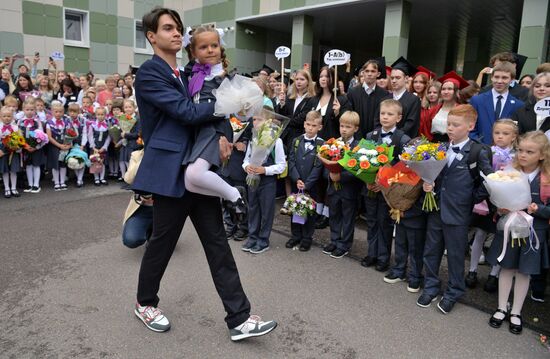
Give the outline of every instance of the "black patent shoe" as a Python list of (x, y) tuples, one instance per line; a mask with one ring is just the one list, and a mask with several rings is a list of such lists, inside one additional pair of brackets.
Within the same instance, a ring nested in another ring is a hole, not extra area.
[(478, 281), (477, 276), (477, 272), (473, 271), (470, 271), (466, 277), (465, 280), (465, 284), (467, 287), (472, 289), (476, 287)]
[(288, 248), (292, 248), (299, 244), (300, 242), (300, 240), (293, 239), (290, 239), (286, 242), (285, 247)]
[[(507, 312), (503, 310), (499, 309), (497, 309), (493, 315), (491, 317), (489, 321), (489, 325), (494, 328), (500, 328), (502, 324), (505, 320), (507, 315)], [(504, 318), (500, 319), (497, 319), (495, 316), (496, 313), (500, 313), (504, 314)]]
[[(522, 319), (521, 315), (515, 314), (510, 314), (510, 320), (509, 331), (514, 334), (518, 335), (521, 334), (523, 328), (522, 323)], [(515, 317), (519, 319), (520, 320), (520, 324), (518, 325), (512, 323), (511, 318), (514, 317)]]

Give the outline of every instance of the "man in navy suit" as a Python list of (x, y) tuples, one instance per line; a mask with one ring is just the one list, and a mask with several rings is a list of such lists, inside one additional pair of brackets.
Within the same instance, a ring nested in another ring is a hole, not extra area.
[[(194, 104), (187, 90), (187, 81), (180, 77), (175, 55), (181, 50), (183, 25), (177, 11), (164, 8), (155, 8), (143, 16), (142, 21), (146, 37), (153, 47), (155, 55), (140, 67), (135, 80), (136, 96), (142, 121), (142, 135), (145, 146), (144, 155), (133, 185), (135, 192), (153, 194), (153, 231), (143, 258), (140, 270), (135, 314), (150, 329), (157, 332), (170, 330), (170, 323), (157, 306), (159, 299), (157, 295), (162, 277), (182, 231), (186, 218), (190, 216), (204, 249), (216, 289), (227, 313), (225, 320), (230, 330), (231, 340), (239, 340), (268, 333), (276, 327), (275, 321), (263, 322), (256, 316), (250, 316), (250, 305), (241, 285), (236, 265), (226, 238), (222, 220), (220, 199), (185, 191), (183, 159), (186, 153), (193, 146), (194, 126), (213, 120), (214, 103)], [(231, 146), (224, 137), (220, 142), (220, 156), (226, 160), (231, 152)]]
[(515, 76), (515, 66), (508, 62), (500, 62), (493, 69), (491, 78), (493, 89), (489, 91), (477, 95), (471, 98), (470, 103), (478, 113), (478, 119), (475, 127), (470, 134), (470, 137), (488, 145), (492, 145), (492, 130), (494, 122), (501, 118), (510, 118), (519, 108), (523, 107), (524, 103), (511, 95), (509, 91), (509, 86), (512, 80)]

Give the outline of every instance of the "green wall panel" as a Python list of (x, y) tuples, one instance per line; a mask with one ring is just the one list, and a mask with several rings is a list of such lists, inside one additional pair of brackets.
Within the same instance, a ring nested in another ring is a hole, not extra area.
[(117, 32), (118, 24), (118, 20), (117, 16), (113, 15), (107, 15), (107, 26), (108, 24), (107, 33), (107, 43), (114, 45), (118, 44), (118, 30)]
[(134, 17), (137, 19), (141, 19), (144, 14), (148, 12), (153, 8), (156, 6), (163, 6), (163, 0), (134, 0)]
[(218, 4), (207, 6), (203, 6), (202, 11), (202, 19), (203, 23), (222, 21), (233, 19), (235, 18), (235, 0), (230, 0)]
[(107, 18), (104, 13), (90, 12), (90, 41), (92, 42), (103, 43), (107, 42), (107, 24), (106, 26)]
[(305, 6), (306, 2), (305, 0), (280, 0), (280, 10), (284, 10), (296, 8)]
[(116, 14), (117, 12), (117, 1), (109, 0), (91, 0), (89, 6), (90, 4), (89, 9), (90, 11), (99, 12), (107, 14)]
[(89, 49), (85, 48), (76, 47), (68, 46), (64, 46), (64, 56), (65, 54), (64, 66), (65, 70), (70, 72), (87, 73), (90, 69), (90, 63), (89, 59), (90, 53)]
[(15, 53), (24, 54), (23, 38), (23, 34), (19, 33), (7, 32), (0, 32), (0, 42), (1, 46), (0, 51), (0, 57), (9, 56)]
[(47, 36), (61, 38), (63, 35), (62, 7), (50, 5), (29, 1), (23, 1), (22, 5), (23, 15), (23, 33), (32, 35)]
[[(241, 49), (245, 49), (255, 51), (259, 51), (263, 52), (265, 50), (266, 42), (266, 31), (264, 28), (256, 27), (246, 24), (248, 25), (237, 24), (235, 32), (235, 47)], [(253, 35), (245, 34), (245, 29), (253, 30), (254, 34)]]
[[(235, 11), (235, 18), (239, 18), (246, 17), (250, 16), (259, 12), (259, 0), (238, 0), (237, 2), (236, 0)], [(254, 13), (253, 9), (254, 7), (254, 3), (257, 2), (258, 8), (258, 12)]]
[(184, 26), (192, 26), (199, 25), (203, 23), (202, 18), (202, 8), (195, 8), (197, 9), (188, 10), (183, 13), (183, 18), (182, 20), (184, 24)]
[[(85, 10), (89, 10), (90, 8), (89, 0), (64, 0), (63, 3), (64, 7), (74, 8), (79, 9)], [(97, 0), (93, 0), (91, 1), (95, 1)]]
[(134, 47), (134, 20), (130, 18), (122, 17), (118, 17), (117, 35), (118, 43), (121, 45)]

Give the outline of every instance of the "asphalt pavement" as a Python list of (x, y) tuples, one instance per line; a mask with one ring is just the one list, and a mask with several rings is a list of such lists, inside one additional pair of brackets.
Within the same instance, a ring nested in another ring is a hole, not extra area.
[(160, 306), (173, 324), (168, 333), (155, 333), (148, 330), (133, 314), (138, 268), (144, 248), (127, 249), (121, 243), (122, 216), (131, 195), (114, 184), (107, 187), (70, 188), (67, 192), (57, 192), (47, 189), (37, 195), (25, 194), (20, 199), (0, 200), (0, 294), (4, 300), (0, 304), (3, 319), (0, 334), (0, 357), (7, 358), (347, 358), (549, 358), (550, 352), (537, 343), (538, 333), (527, 328), (520, 336), (509, 334), (506, 325), (497, 330), (488, 327), (489, 314), (467, 305), (457, 304), (449, 315), (440, 314), (435, 305), (425, 309), (416, 306), (417, 295), (408, 293), (405, 283), (390, 285), (383, 283), (381, 273), (360, 266), (354, 258), (331, 259), (315, 247), (305, 253), (285, 248), (285, 219), (280, 219), (271, 238), (271, 250), (255, 256), (240, 250), (241, 243), (230, 241), (245, 290), (253, 306), (253, 313), (279, 322), (279, 327), (267, 336), (236, 343), (230, 342), (221, 303), (216, 294), (201, 245), (190, 222), (186, 226), (163, 280), (160, 292)]

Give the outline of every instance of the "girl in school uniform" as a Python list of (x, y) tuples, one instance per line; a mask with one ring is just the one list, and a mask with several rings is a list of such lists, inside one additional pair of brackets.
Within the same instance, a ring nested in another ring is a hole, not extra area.
[[(492, 159), (493, 171), (501, 170), (511, 164), (515, 154), (514, 144), (518, 135), (518, 127), (515, 122), (509, 119), (502, 119), (495, 122), (493, 129), (493, 134)], [(483, 245), (487, 237), (487, 233), (495, 233), (496, 226), (493, 220), (494, 212), (487, 208), (488, 212), (485, 216), (474, 212), (471, 225), (475, 230), (474, 239), (471, 248), (470, 270), (465, 280), (466, 286), (470, 288), (474, 288), (478, 282), (477, 275), (477, 270), (483, 249)], [(501, 266), (495, 265), (492, 268), (485, 287), (485, 291), (492, 292), (496, 291), (498, 281), (497, 276)]]
[[(5, 149), (3, 149), (0, 159), (0, 173), (2, 173), (2, 177), (5, 189), (4, 196), (6, 198), (17, 197), (21, 196), (17, 190), (17, 173), (22, 170), (21, 161), (21, 154), (18, 152), (12, 153), (10, 162), (10, 153)], [(0, 141), (12, 133), (20, 130), (15, 123), (14, 112), (11, 107), (3, 106), (0, 111), (0, 118), (1, 122), (0, 129)]]
[(66, 172), (67, 168), (65, 163), (64, 158), (60, 158), (60, 151), (69, 151), (73, 144), (66, 144), (64, 143), (66, 132), (70, 127), (69, 120), (64, 115), (64, 108), (62, 104), (58, 102), (54, 102), (52, 105), (52, 110), (53, 118), (49, 119), (46, 124), (46, 130), (49, 140), (47, 155), (47, 169), (51, 169), (52, 173), (55, 191), (66, 190), (68, 186), (65, 184), (66, 176)]
[[(38, 148), (29, 148), (24, 150), (24, 162), (28, 183), (28, 187), (23, 191), (27, 193), (36, 193), (40, 192), (40, 185), (41, 167), (45, 161), (45, 155), (42, 147)], [(18, 125), (21, 132), (27, 141), (31, 136), (31, 132), (37, 130), (43, 131), (42, 123), (36, 115), (36, 109), (35, 104), (37, 100), (31, 97), (25, 100), (22, 107), (24, 116), (19, 122)]]
[[(506, 245), (503, 260), (497, 261), (503, 249), (503, 231), (497, 231), (496, 235), (488, 254), (488, 261), (493, 265), (500, 264), (498, 308), (489, 320), (490, 327), (499, 328), (508, 315), (509, 319), (509, 331), (514, 334), (520, 334), (522, 330), (522, 323), (521, 310), (529, 289), (530, 276), (537, 275), (545, 268), (549, 267), (548, 248), (547, 242), (550, 214), (550, 206), (541, 199), (541, 189), (550, 185), (550, 144), (548, 139), (542, 132), (534, 131), (522, 135), (519, 139), (517, 155), (513, 162), (514, 167), (528, 177), (531, 189), (532, 202), (525, 211), (533, 217), (533, 227), (537, 237), (539, 245), (537, 250), (535, 238), (517, 241), (514, 247), (511, 239)], [(513, 298), (511, 312), (507, 314), (507, 302), (514, 282)], [(498, 209), (500, 214), (506, 213), (507, 209)]]
[[(84, 149), (86, 142), (86, 125), (85, 120), (80, 113), (81, 109), (79, 104), (75, 102), (76, 103), (70, 103), (68, 107), (69, 120), (69, 124), (72, 129), (77, 133), (77, 137), (72, 141), (73, 145), (77, 145), (82, 149)], [(79, 188), (83, 187), (83, 179), (85, 168), (84, 168), (74, 170), (77, 180), (77, 187)]]
[(123, 107), (124, 114), (120, 116), (119, 121), (122, 131), (120, 139), (115, 147), (119, 148), (119, 166), (122, 178), (124, 177), (129, 164), (131, 153), (137, 149), (137, 140), (139, 136), (139, 119), (135, 112), (136, 108), (135, 103), (131, 100), (124, 100)]
[[(106, 109), (100, 106), (95, 113), (96, 120), (92, 122), (88, 129), (87, 135), (87, 139), (91, 153), (98, 151), (103, 158), (105, 158), (111, 140), (108, 131), (108, 125), (106, 121)], [(104, 177), (105, 177), (105, 166), (100, 173), (94, 173), (94, 183), (96, 186), (108, 184)]]
[[(243, 187), (233, 187), (226, 182), (217, 174), (209, 169), (222, 166), (219, 155), (219, 141), (222, 133), (230, 142), (232, 138), (232, 131), (228, 120), (223, 119), (218, 122), (201, 126), (196, 136), (191, 154), (187, 156), (184, 162), (189, 164), (185, 172), (185, 187), (191, 192), (220, 197), (226, 200), (229, 208), (243, 215), (247, 211), (243, 196), (245, 192)], [(184, 74), (189, 80), (189, 91), (195, 103), (211, 102), (215, 99), (211, 91), (218, 88), (226, 75), (227, 62), (219, 33), (216, 29), (200, 27), (194, 30), (187, 49), (191, 61), (185, 68)]]

